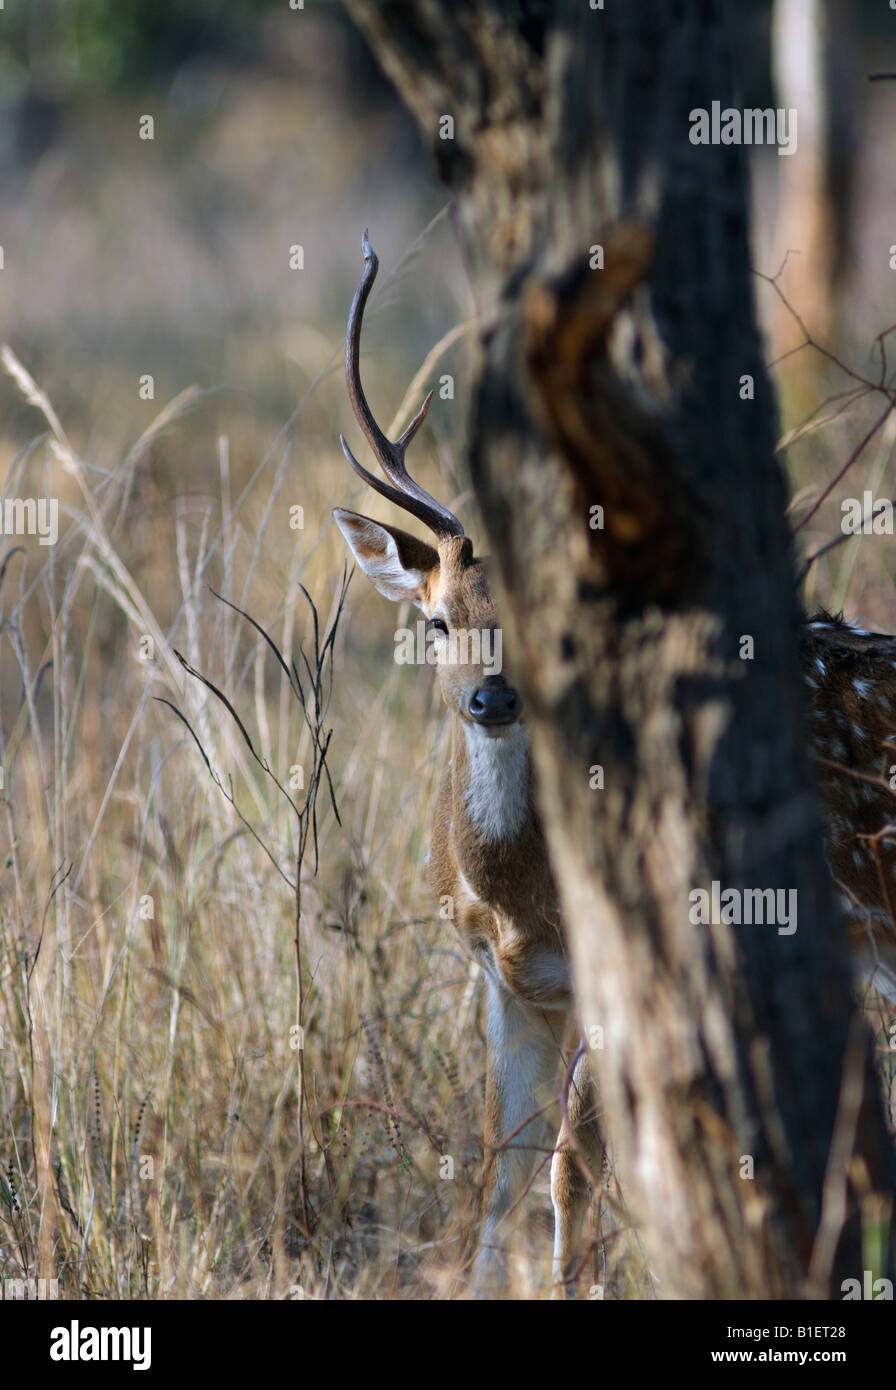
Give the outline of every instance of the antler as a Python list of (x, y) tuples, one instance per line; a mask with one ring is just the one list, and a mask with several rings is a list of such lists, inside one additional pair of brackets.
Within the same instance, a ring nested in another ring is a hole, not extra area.
[(462, 537), (464, 533), (461, 523), (453, 513), (437, 501), (409, 476), (404, 461), (405, 452), (426, 416), (433, 393), (428, 394), (417, 414), (397, 441), (391, 442), (378, 426), (369, 407), (361, 384), (359, 365), (361, 328), (365, 306), (378, 271), (378, 260), (371, 246), (366, 228), (361, 241), (365, 267), (350, 309), (346, 339), (346, 377), (349, 396), (357, 420), (389, 482), (385, 483), (363, 467), (352, 454), (343, 436), (339, 436), (343, 452), (354, 471), (372, 488), (423, 522), (440, 537)]

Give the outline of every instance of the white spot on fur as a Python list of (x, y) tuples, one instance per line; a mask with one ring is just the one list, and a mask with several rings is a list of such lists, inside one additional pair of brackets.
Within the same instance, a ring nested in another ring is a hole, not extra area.
[(865, 698), (870, 694), (870, 682), (856, 678), (853, 682), (854, 688), (860, 697)]
[(528, 738), (524, 726), (515, 723), (501, 737), (490, 737), (478, 726), (464, 723), (469, 766), (465, 800), (470, 819), (487, 841), (494, 842), (512, 839), (521, 829), (528, 807)]

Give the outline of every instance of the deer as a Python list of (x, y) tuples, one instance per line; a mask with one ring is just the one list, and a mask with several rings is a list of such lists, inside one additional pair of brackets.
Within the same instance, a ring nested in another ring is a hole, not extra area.
[[(433, 645), (441, 694), (451, 716), (451, 754), (438, 794), (429, 860), (429, 884), (438, 899), (452, 904), (454, 926), (485, 977), (487, 1000), (484, 1223), (473, 1273), (473, 1290), (482, 1296), (506, 1284), (507, 1220), (530, 1180), (542, 1140), (544, 1111), (559, 1097), (563, 1114), (551, 1162), (550, 1184), (554, 1221), (552, 1298), (574, 1294), (582, 1226), (594, 1186), (610, 1169), (597, 1120), (596, 1086), (575, 1010), (558, 899), (536, 803), (524, 706), (520, 690), (482, 657), (496, 649), (494, 641), (458, 642), (459, 634), (493, 637), (501, 630), (484, 559), (477, 557), (458, 517), (410, 478), (405, 453), (428, 414), (432, 391), (399, 439), (391, 442), (376, 423), (360, 382), (360, 341), (364, 311), (379, 265), (365, 231), (362, 241), (364, 268), (348, 317), (345, 359), (347, 391), (357, 421), (386, 479), (364, 469), (340, 434), (340, 445), (351, 468), (366, 484), (430, 529), (436, 544), (339, 507), (332, 514), (357, 563), (379, 592), (394, 602), (409, 601), (423, 611)], [(856, 968), (885, 997), (896, 1003), (896, 827), (887, 839), (893, 792), (888, 784), (890, 759), (896, 775), (896, 637), (870, 634), (822, 611), (801, 625), (800, 646), (810, 748), (817, 759), (828, 863), (840, 896)], [(872, 692), (893, 689), (893, 699), (872, 700)]]
[(443, 699), (451, 715), (450, 759), (439, 789), (429, 857), (429, 883), (438, 900), (451, 905), (454, 924), (470, 956), (483, 968), (487, 997), (484, 1229), (473, 1272), (473, 1289), (480, 1295), (506, 1285), (507, 1219), (524, 1192), (544, 1143), (543, 1112), (563, 1090), (566, 1109), (551, 1164), (551, 1196), (555, 1220), (553, 1279), (555, 1296), (563, 1297), (574, 1279), (581, 1227), (590, 1197), (590, 1166), (603, 1163), (590, 1070), (578, 1035), (557, 896), (533, 793), (533, 778), (522, 695), (500, 667), (500, 626), (484, 560), (477, 557), (458, 517), (409, 477), (404, 456), (429, 411), (431, 391), (399, 440), (388, 440), (371, 413), (360, 379), (360, 341), (364, 311), (379, 265), (365, 230), (362, 242), (364, 270), (349, 312), (345, 359), (347, 390), (354, 414), (385, 476), (383, 481), (358, 462), (341, 434), (340, 443), (349, 465), (366, 484), (430, 529), (436, 544), (339, 507), (332, 514), (358, 565), (382, 595), (395, 602), (411, 601), (425, 615)]

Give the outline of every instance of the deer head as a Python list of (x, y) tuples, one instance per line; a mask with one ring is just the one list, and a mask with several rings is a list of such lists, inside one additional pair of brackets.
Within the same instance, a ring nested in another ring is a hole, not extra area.
[(381, 594), (394, 601), (410, 600), (426, 615), (428, 659), (437, 665), (442, 695), (450, 710), (471, 729), (488, 738), (502, 738), (521, 719), (522, 698), (501, 672), (501, 632), (483, 561), (474, 556), (472, 544), (457, 517), (411, 478), (405, 466), (405, 452), (426, 417), (432, 397), (431, 391), (399, 440), (391, 442), (376, 423), (361, 385), (359, 364), (361, 328), (365, 306), (379, 266), (365, 230), (362, 242), (365, 267), (351, 306), (346, 339), (346, 381), (354, 413), (388, 481), (383, 481), (360, 465), (341, 435), (340, 442), (350, 466), (369, 486), (427, 525), (437, 538), (435, 547), (404, 531), (340, 508), (332, 513), (358, 564)]

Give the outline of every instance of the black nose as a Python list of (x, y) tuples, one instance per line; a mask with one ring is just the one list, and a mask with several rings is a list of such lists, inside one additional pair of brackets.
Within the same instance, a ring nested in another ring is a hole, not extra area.
[(468, 703), (468, 711), (470, 718), (478, 724), (487, 725), (510, 723), (518, 719), (522, 709), (522, 701), (517, 691), (507, 684), (502, 678), (488, 677), (483, 683), (473, 690)]

